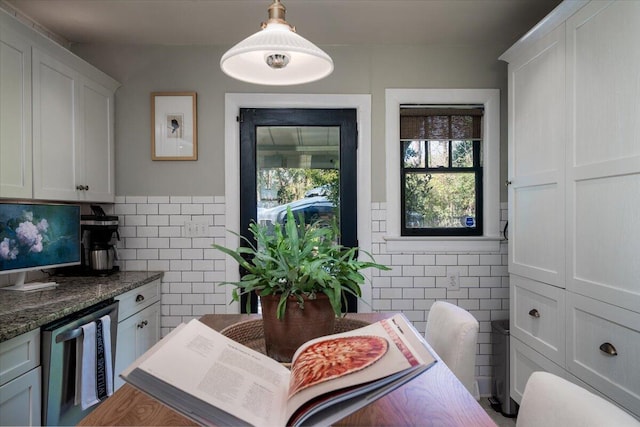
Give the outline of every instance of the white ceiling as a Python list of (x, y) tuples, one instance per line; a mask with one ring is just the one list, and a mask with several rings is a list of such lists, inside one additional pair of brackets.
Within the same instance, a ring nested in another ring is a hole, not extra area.
[[(287, 9), (287, 21), (297, 27), (299, 34), (319, 45), (390, 44), (491, 44), (500, 49), (506, 49), (555, 7), (561, 0), (282, 0)], [(267, 19), (267, 9), (272, 0), (0, 0), (71, 43), (148, 44), (179, 45), (232, 45), (258, 30), (261, 22)]]

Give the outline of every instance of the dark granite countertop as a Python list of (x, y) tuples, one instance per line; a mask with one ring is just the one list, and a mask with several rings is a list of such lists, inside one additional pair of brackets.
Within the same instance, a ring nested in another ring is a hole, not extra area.
[(48, 290), (24, 292), (10, 291), (0, 291), (0, 342), (10, 339), (102, 301), (109, 299), (163, 277), (163, 272), (144, 272), (119, 272), (106, 277), (55, 277), (55, 281), (59, 284), (57, 288)]

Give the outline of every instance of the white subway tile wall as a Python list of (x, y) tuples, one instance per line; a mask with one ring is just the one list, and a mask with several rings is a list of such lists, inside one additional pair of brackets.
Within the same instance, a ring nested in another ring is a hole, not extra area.
[[(163, 336), (179, 324), (206, 314), (226, 313), (228, 303), (224, 287), (217, 284), (225, 280), (225, 263), (223, 254), (211, 248), (213, 243), (225, 244), (225, 197), (215, 197), (121, 196), (117, 198), (112, 212), (119, 217), (119, 232), (121, 240), (118, 244), (118, 262), (121, 269), (126, 271), (139, 270), (164, 271), (161, 305), (162, 309), (161, 330)], [(206, 236), (186, 237), (184, 225), (188, 222), (206, 224), (205, 231)]]
[[(116, 197), (114, 212), (120, 218), (119, 266), (124, 270), (160, 270), (165, 272), (162, 288), (162, 313), (161, 326), (163, 336), (180, 323), (211, 313), (226, 313), (228, 306), (225, 287), (217, 285), (225, 279), (225, 263), (223, 254), (211, 248), (212, 243), (224, 244), (225, 232), (225, 200), (224, 196), (206, 197), (126, 197)], [(476, 377), (487, 380), (481, 386), (481, 392), (486, 393), (492, 372), (491, 321), (509, 318), (509, 289), (507, 245), (506, 240), (501, 243), (499, 253), (424, 253), (390, 254), (386, 252), (386, 203), (374, 202), (372, 206), (372, 253), (377, 261), (390, 266), (390, 271), (372, 271), (372, 307), (374, 311), (401, 311), (409, 318), (420, 332), (424, 332), (430, 305), (437, 300), (446, 300), (467, 309), (478, 319), (480, 326), (476, 367)], [(207, 223), (206, 237), (186, 237), (184, 231), (185, 222)], [(447, 275), (453, 272), (459, 273), (460, 288), (454, 292), (446, 288)], [(507, 223), (507, 203), (501, 204), (501, 229)]]

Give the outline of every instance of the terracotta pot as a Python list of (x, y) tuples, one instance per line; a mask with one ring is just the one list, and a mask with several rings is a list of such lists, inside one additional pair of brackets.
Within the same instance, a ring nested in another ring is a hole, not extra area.
[(300, 308), (295, 297), (289, 297), (283, 319), (277, 319), (276, 310), (280, 299), (280, 295), (261, 296), (262, 316), (266, 350), (268, 356), (280, 362), (290, 362), (297, 348), (308, 340), (333, 333), (335, 322), (335, 314), (327, 296), (323, 294), (318, 294), (315, 299), (305, 298), (304, 309)]

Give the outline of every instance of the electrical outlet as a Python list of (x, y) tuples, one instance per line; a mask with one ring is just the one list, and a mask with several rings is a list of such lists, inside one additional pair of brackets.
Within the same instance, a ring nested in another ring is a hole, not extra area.
[(459, 272), (455, 271), (447, 274), (447, 289), (449, 290), (456, 291), (460, 290), (460, 281)]
[(205, 222), (190, 221), (186, 221), (182, 228), (182, 233), (183, 237), (208, 237), (209, 233), (209, 225)]

